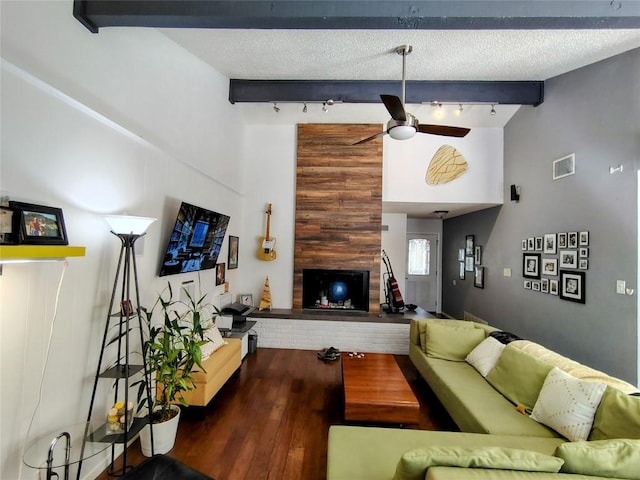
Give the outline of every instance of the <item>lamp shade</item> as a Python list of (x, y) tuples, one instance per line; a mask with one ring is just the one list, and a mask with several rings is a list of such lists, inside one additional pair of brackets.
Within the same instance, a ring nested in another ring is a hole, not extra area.
[(394, 139), (399, 140), (403, 140), (408, 139), (414, 136), (416, 132), (416, 127), (409, 125), (399, 125), (390, 129), (388, 133)]
[(125, 215), (110, 215), (104, 217), (113, 232), (117, 234), (128, 234), (141, 235), (146, 232), (147, 228), (158, 219), (155, 218)]

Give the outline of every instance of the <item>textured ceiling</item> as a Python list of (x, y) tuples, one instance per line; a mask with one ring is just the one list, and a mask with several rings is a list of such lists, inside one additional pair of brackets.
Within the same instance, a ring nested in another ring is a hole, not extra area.
[[(159, 29), (164, 34), (228, 78), (274, 80), (402, 80), (402, 58), (395, 53), (395, 47), (405, 44), (413, 45), (413, 51), (407, 58), (407, 80), (544, 80), (623, 52), (640, 47), (640, 29), (564, 30), (273, 30)], [(269, 104), (236, 104), (247, 122), (288, 124), (304, 122), (385, 123), (390, 117), (382, 105), (334, 105), (326, 114), (319, 105), (309, 105), (307, 114), (302, 113), (302, 104), (280, 105), (281, 111), (276, 115)], [(463, 116), (453, 118), (451, 105), (443, 120), (433, 117), (433, 108), (424, 105), (408, 107), (424, 123), (442, 123), (473, 127), (503, 127), (518, 107), (502, 105), (496, 107), (497, 115), (489, 116), (490, 106), (480, 105), (465, 107)]]

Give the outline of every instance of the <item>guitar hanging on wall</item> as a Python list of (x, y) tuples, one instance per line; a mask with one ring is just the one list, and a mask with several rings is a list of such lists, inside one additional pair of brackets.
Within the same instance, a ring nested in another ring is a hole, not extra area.
[(271, 209), (272, 205), (270, 202), (267, 207), (266, 214), (266, 229), (265, 236), (261, 236), (259, 239), (259, 246), (257, 252), (257, 256), (260, 260), (267, 261), (272, 261), (276, 259), (276, 255), (275, 246), (276, 239), (270, 236), (270, 227)]

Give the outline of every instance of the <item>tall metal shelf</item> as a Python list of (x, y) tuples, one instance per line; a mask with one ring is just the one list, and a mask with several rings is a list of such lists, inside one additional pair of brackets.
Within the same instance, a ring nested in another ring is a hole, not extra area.
[[(124, 401), (125, 430), (121, 433), (109, 433), (106, 418), (106, 412), (100, 412), (106, 422), (93, 431), (87, 431), (85, 435), (86, 441), (111, 443), (111, 461), (108, 471), (108, 475), (123, 476), (131, 466), (127, 466), (127, 443), (147, 425), (151, 423), (150, 415), (134, 417), (131, 426), (127, 406), (132, 397), (130, 392), (131, 380), (135, 375), (141, 375), (145, 386), (147, 405), (152, 406), (150, 376), (143, 353), (141, 364), (130, 363), (132, 337), (137, 323), (140, 347), (144, 345), (143, 313), (141, 308), (134, 248), (135, 241), (142, 235), (113, 233), (121, 240), (122, 244), (107, 316), (93, 387), (87, 420), (88, 426), (93, 416), (98, 385), (101, 380), (109, 380), (115, 383), (114, 394), (114, 402)], [(107, 367), (103, 365), (106, 350), (117, 349), (115, 363)], [(117, 444), (124, 444), (121, 469), (115, 469), (116, 449)], [(80, 461), (76, 479), (80, 480), (82, 461)], [(150, 429), (152, 450), (153, 452), (153, 429)], [(119, 303), (115, 302), (119, 297)]]

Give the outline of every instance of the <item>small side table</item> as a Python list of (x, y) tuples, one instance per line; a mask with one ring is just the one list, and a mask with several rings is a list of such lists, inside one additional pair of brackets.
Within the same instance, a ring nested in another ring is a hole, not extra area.
[(92, 439), (92, 432), (96, 432), (103, 422), (83, 422), (60, 428), (52, 432), (43, 435), (30, 444), (24, 453), (23, 460), (24, 464), (30, 468), (46, 470), (46, 480), (57, 478), (52, 469), (64, 467), (64, 480), (69, 480), (69, 466), (96, 455), (109, 448), (112, 444), (108, 442), (97, 442)]

